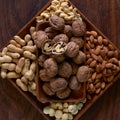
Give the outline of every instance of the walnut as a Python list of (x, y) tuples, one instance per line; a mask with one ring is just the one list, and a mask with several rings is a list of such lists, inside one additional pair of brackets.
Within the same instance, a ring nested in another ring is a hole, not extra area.
[(72, 27), (69, 25), (65, 25), (64, 30), (64, 34), (66, 34), (69, 38), (72, 37)]
[(72, 61), (71, 62), (70, 64), (72, 68), (72, 75), (76, 75), (76, 74), (78, 70), (79, 66)]
[(70, 89), (75, 90), (79, 90), (81, 87), (81, 85), (78, 81), (76, 77), (77, 76), (72, 76), (70, 79), (69, 85)]
[(76, 56), (79, 52), (79, 46), (74, 42), (69, 42), (67, 45), (66, 55), (69, 57), (71, 57), (71, 58)]
[(47, 82), (48, 83), (44, 83), (42, 87), (42, 88), (45, 93), (46, 94), (50, 96), (52, 96), (56, 93), (52, 91), (54, 90), (52, 90), (49, 83)]
[(53, 16), (49, 18), (49, 23), (52, 28), (56, 30), (60, 30), (64, 29), (64, 25), (65, 23), (64, 19), (59, 17), (55, 15), (53, 15)]
[(61, 77), (68, 78), (70, 77), (72, 73), (72, 69), (71, 65), (67, 62), (65, 62), (61, 63), (58, 67), (58, 73)]
[(43, 31), (39, 30), (41, 31), (36, 32), (36, 39), (34, 41), (37, 47), (40, 48), (43, 44), (48, 38), (47, 34)]
[(82, 66), (78, 68), (77, 75), (76, 74), (78, 82), (86, 82), (88, 79), (90, 75), (90, 69), (86, 66)]
[(43, 67), (44, 61), (49, 57), (47, 55), (43, 54), (41, 54), (38, 59), (38, 62), (41, 67)]
[(78, 46), (79, 44), (79, 49), (83, 48), (84, 46), (84, 40), (80, 37), (73, 37), (69, 40), (73, 42), (75, 42)]
[(45, 69), (41, 69), (39, 73), (39, 76), (41, 80), (45, 82), (50, 81), (50, 78), (47, 73)]
[(43, 44), (41, 45), (42, 53), (49, 55), (52, 54), (52, 49), (54, 42), (52, 40), (48, 39), (49, 40), (45, 40)]
[(63, 78), (54, 78), (50, 81), (50, 85), (53, 91), (56, 92), (60, 90), (62, 90), (66, 88), (68, 84), (68, 82)]
[(86, 58), (85, 52), (84, 54), (82, 51), (79, 51), (79, 54), (73, 58), (73, 61), (77, 64), (83, 64), (85, 62)]
[(67, 48), (66, 43), (62, 42), (59, 42), (55, 43), (52, 47), (52, 54), (59, 55), (64, 54), (66, 52)]
[(68, 39), (69, 40), (67, 36), (68, 35), (62, 34), (60, 34), (56, 36), (53, 38), (54, 43), (55, 42), (63, 42), (68, 43)]
[(79, 20), (77, 20), (72, 23), (73, 32), (74, 36), (83, 36), (85, 32), (86, 28), (86, 26), (84, 22)]
[(59, 33), (56, 31), (51, 27), (48, 27), (44, 30), (49, 38), (52, 39)]
[(70, 96), (71, 91), (70, 88), (67, 87), (66, 89), (58, 91), (59, 92), (56, 92), (57, 97), (61, 99), (64, 99)]
[(65, 60), (65, 56), (63, 54), (59, 55), (53, 54), (50, 56), (55, 59), (57, 63), (58, 62), (59, 63), (64, 61)]
[(52, 58), (47, 58), (49, 59), (45, 60), (44, 64), (44, 68), (45, 68), (47, 73), (49, 76), (50, 77), (54, 77), (58, 72), (58, 67), (56, 61)]

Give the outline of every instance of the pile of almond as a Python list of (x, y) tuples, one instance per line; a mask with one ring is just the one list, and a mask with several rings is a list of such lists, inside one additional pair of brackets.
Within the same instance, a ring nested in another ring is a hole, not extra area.
[[(88, 81), (87, 86), (87, 90), (89, 94), (98, 94), (105, 88), (106, 84), (113, 81), (114, 79), (118, 74), (120, 70), (119, 52), (118, 51), (116, 47), (108, 40), (99, 35), (96, 31), (87, 31), (86, 34), (86, 54), (87, 58), (86, 63), (91, 69), (91, 76)], [(90, 97), (91, 96), (87, 97), (90, 98)]]

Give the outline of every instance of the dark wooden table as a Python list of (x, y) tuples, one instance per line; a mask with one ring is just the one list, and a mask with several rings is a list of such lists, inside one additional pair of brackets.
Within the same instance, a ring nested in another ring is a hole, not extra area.
[[(119, 49), (120, 47), (120, 0), (71, 0), (72, 3), (83, 12), (83, 14), (101, 30)], [(12, 36), (16, 34), (22, 26), (26, 24), (36, 13), (39, 10), (49, 1), (47, 0), (0, 0), (0, 48), (6, 44)], [(38, 111), (11, 85), (6, 79), (4, 80), (0, 79), (0, 120), (44, 120)], [(84, 114), (80, 120), (120, 120), (120, 80), (118, 80), (97, 102)]]

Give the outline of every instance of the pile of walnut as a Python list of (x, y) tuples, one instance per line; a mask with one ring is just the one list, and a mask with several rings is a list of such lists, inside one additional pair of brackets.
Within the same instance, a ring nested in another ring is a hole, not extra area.
[(88, 78), (90, 71), (88, 67), (87, 66), (83, 66), (86, 58), (86, 56), (84, 52), (82, 52), (84, 46), (84, 42), (83, 38), (85, 31), (86, 27), (84, 23), (80, 20), (76, 20), (71, 22), (71, 24), (67, 24), (64, 20), (64, 19), (59, 17), (55, 15), (51, 16), (48, 21), (40, 23), (38, 28), (41, 29), (36, 32), (36, 34), (35, 41), (36, 45), (39, 49), (40, 56), (39, 57), (40, 72), (39, 73), (40, 80), (43, 82), (43, 87), (42, 85), (43, 90), (47, 95), (51, 96), (56, 95), (59, 99), (64, 99), (71, 95), (70, 94), (72, 90), (80, 90), (81, 86), (81, 83), (85, 82), (89, 79)]
[(4, 48), (3, 49), (0, 55), (0, 59), (1, 75), (1, 76), (4, 80), (5, 78), (12, 79), (16, 80), (16, 84), (24, 91), (28, 91), (32, 93), (34, 95), (36, 95), (36, 85), (35, 81), (36, 67), (36, 61), (35, 63), (36, 57), (36, 45), (34, 44), (32, 39), (33, 39), (35, 31), (35, 27), (31, 27), (30, 30), (30, 34), (26, 34), (24, 38), (24, 39), (16, 35), (12, 40), (10, 40), (9, 44)]
[(90, 95), (98, 94), (105, 88), (106, 84), (113, 81), (116, 76), (117, 76), (120, 71), (120, 67), (119, 54), (118, 50), (114, 47), (112, 43), (108, 40), (99, 35), (98, 34), (96, 31), (87, 31), (86, 34), (86, 48), (87, 58), (86, 62), (87, 64), (91, 69), (92, 74), (91, 75), (89, 79), (87, 84), (88, 98), (91, 99)]

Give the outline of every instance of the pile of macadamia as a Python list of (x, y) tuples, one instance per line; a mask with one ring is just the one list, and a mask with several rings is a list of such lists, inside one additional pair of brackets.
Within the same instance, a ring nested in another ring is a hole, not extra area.
[(70, 22), (66, 23), (64, 19), (56, 15), (52, 15), (48, 20), (48, 21), (43, 22), (43, 21), (38, 24), (36, 34), (34, 41), (37, 47), (38, 47), (39, 55), (38, 62), (39, 60), (40, 69), (39, 74), (40, 80), (43, 83), (42, 88), (45, 94), (49, 96), (56, 96), (61, 99), (64, 99), (69, 97), (72, 91), (76, 90), (80, 90), (81, 86), (81, 83), (86, 82), (88, 79), (90, 72), (89, 68), (88, 67), (83, 64), (85, 64), (86, 56), (84, 52), (84, 39), (83, 41), (85, 30), (86, 30), (86, 26), (84, 22), (78, 19)]

